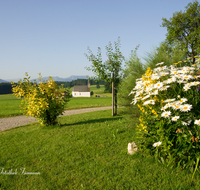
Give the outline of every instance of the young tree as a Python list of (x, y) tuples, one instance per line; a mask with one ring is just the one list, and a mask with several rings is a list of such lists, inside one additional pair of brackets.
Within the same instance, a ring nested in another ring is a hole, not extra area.
[(120, 49), (120, 39), (119, 37), (117, 42), (114, 42), (114, 50), (113, 50), (111, 42), (109, 42), (109, 45), (105, 47), (107, 51), (107, 56), (108, 58), (103, 64), (101, 52), (101, 48), (99, 46), (98, 49), (97, 55), (96, 57), (88, 47), (88, 51), (90, 55), (85, 54), (88, 59), (88, 60), (92, 62), (92, 66), (90, 67), (88, 67), (85, 69), (93, 71), (96, 75), (95, 79), (99, 80), (101, 79), (106, 81), (112, 83), (112, 87), (113, 101), (112, 99), (113, 104), (113, 108), (112, 115), (116, 115), (117, 113), (117, 86), (118, 86), (121, 75), (120, 72), (122, 70), (121, 66), (124, 59), (124, 57), (121, 52)]
[(187, 55), (193, 59), (193, 65), (195, 62), (195, 56), (199, 54), (200, 52), (200, 45), (199, 47), (200, 41), (200, 6), (198, 1), (194, 1), (193, 3), (190, 3), (185, 7), (187, 11), (183, 12), (182, 11), (174, 13), (172, 17), (168, 20), (165, 18), (163, 18), (162, 27), (167, 27), (167, 31), (168, 31), (167, 35), (167, 39), (170, 44), (177, 40), (181, 43), (182, 50), (187, 50)]

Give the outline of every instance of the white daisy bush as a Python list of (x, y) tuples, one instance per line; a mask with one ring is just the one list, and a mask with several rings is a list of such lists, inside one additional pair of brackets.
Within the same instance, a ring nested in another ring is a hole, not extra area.
[(155, 69), (151, 70), (149, 67), (145, 74), (140, 78), (136, 80), (136, 85), (130, 94), (134, 94), (134, 98), (132, 104), (136, 104), (139, 108), (141, 113), (139, 119), (140, 123), (136, 126), (138, 130), (136, 143), (138, 147), (143, 153), (145, 155), (155, 155), (159, 159), (164, 160), (172, 165), (177, 165), (183, 168), (189, 167), (194, 168), (195, 163), (197, 167), (200, 156), (200, 75), (198, 75), (199, 69), (200, 57), (196, 55), (196, 64), (191, 64), (191, 58), (187, 58), (184, 62), (180, 61), (170, 66), (165, 66), (163, 62), (157, 64)]

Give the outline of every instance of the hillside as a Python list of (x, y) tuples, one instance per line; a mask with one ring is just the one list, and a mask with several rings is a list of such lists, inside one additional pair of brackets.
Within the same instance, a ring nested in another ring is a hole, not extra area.
[(0, 83), (7, 83), (9, 82), (2, 79), (0, 79)]

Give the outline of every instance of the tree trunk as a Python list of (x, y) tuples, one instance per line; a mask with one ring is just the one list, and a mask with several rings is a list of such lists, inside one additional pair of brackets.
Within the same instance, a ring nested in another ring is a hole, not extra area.
[(114, 90), (115, 94), (115, 115), (117, 115), (117, 89)]
[(114, 98), (115, 100), (114, 95), (114, 82), (112, 82), (112, 115), (113, 117), (115, 113), (114, 112)]

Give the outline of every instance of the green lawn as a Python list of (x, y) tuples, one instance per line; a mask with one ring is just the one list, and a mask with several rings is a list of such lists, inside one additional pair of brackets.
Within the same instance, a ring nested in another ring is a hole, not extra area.
[[(100, 95), (100, 91), (101, 92), (100, 90), (96, 88), (96, 85), (92, 85), (91, 88), (95, 93), (98, 92), (98, 94), (101, 97), (95, 97), (96, 94), (91, 97), (90, 98), (86, 97), (76, 98), (70, 98), (70, 100), (66, 105), (66, 110), (72, 109), (76, 109), (87, 108), (96, 107), (111, 106), (112, 104), (112, 99), (110, 93), (106, 93)], [(13, 94), (8, 94), (4, 95), (0, 95), (0, 118), (14, 116), (22, 115), (19, 108), (20, 102), (20, 98), (15, 97)], [(102, 84), (100, 89), (104, 91), (104, 87)], [(108, 96), (106, 97), (102, 97), (102, 95)]]
[[(121, 108), (121, 115), (112, 118), (110, 110), (67, 116), (59, 118), (60, 125), (46, 127), (42, 127), (37, 123), (24, 126), (0, 133), (0, 142), (1, 146), (0, 153), (0, 189), (7, 189), (11, 190), (20, 189), (76, 189), (94, 190), (132, 189), (200, 189), (199, 173), (196, 173), (193, 184), (191, 181), (192, 174), (188, 171), (182, 171), (178, 169), (170, 169), (151, 158), (143, 158), (140, 153), (131, 156), (127, 154), (127, 144), (133, 140), (135, 125), (138, 121), (138, 117), (132, 117), (132, 120), (128, 119), (122, 113), (123, 108)], [(22, 175), (22, 168), (27, 172), (39, 172), (41, 175)], [(6, 175), (9, 171), (17, 173), (13, 175)]]
[(20, 103), (20, 99), (11, 94), (8, 94), (4, 95), (0, 95), (0, 118), (4, 117), (8, 117), (13, 116), (21, 115), (21, 113), (19, 107)]
[(96, 107), (111, 106), (112, 104), (112, 98), (108, 97), (102, 97), (98, 98), (94, 97), (87, 98), (89, 97), (78, 97), (76, 98), (70, 98), (70, 101), (67, 103), (66, 107), (67, 111), (69, 109), (76, 109), (85, 108)]

